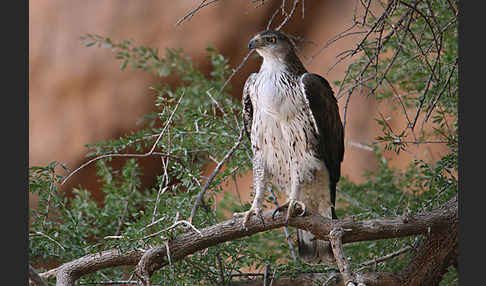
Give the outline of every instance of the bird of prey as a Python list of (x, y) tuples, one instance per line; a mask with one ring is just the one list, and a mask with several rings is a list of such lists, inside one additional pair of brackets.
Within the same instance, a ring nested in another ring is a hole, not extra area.
[[(250, 211), (234, 214), (243, 217), (245, 227), (251, 215), (261, 215), (265, 188), (267, 184), (272, 184), (287, 194), (288, 198), (287, 202), (275, 210), (274, 214), (287, 206), (286, 221), (294, 214), (303, 215), (307, 208), (329, 218), (337, 218), (335, 212), (335, 202), (336, 184), (340, 177), (340, 168), (344, 152), (344, 134), (336, 98), (327, 80), (316, 74), (308, 73), (296, 54), (293, 42), (282, 32), (266, 30), (253, 37), (247, 47), (257, 52), (263, 59), (259, 72), (251, 74), (246, 81), (243, 92), (243, 118), (245, 130), (250, 139), (253, 153), (253, 182), (255, 194)], [(335, 264), (329, 242), (315, 239), (314, 234), (298, 229), (298, 238), (299, 256), (306, 262), (312, 264)], [(302, 210), (297, 212), (297, 206)]]

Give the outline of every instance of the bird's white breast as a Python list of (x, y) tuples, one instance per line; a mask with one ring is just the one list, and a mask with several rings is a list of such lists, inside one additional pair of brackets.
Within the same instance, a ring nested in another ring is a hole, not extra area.
[(287, 189), (293, 172), (296, 172), (299, 181), (303, 183), (309, 183), (313, 180), (315, 171), (323, 169), (324, 163), (316, 157), (316, 151), (317, 139), (309, 108), (305, 102), (303, 92), (297, 79), (282, 74), (274, 70), (266, 70), (262, 68), (257, 78), (252, 92), (254, 105), (256, 106), (253, 118), (252, 135), (252, 142), (254, 149), (261, 150), (266, 174), (269, 180), (280, 188)]
[(294, 82), (287, 79), (286, 77), (282, 76), (280, 71), (276, 72), (272, 70), (262, 70), (259, 74), (255, 85), (257, 97), (256, 100), (260, 110), (271, 116), (276, 120), (285, 121), (289, 121), (303, 108), (305, 103), (303, 99), (303, 95), (300, 86)]

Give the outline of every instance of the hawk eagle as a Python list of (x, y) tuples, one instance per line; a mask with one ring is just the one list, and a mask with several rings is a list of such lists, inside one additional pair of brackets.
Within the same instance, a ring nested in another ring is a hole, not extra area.
[[(327, 80), (316, 74), (308, 73), (296, 54), (294, 46), (289, 37), (278, 31), (266, 30), (253, 37), (248, 45), (250, 50), (255, 50), (264, 59), (258, 73), (252, 73), (245, 83), (243, 93), (243, 119), (246, 132), (250, 139), (253, 153), (253, 175), (255, 195), (250, 211), (236, 215), (244, 216), (244, 226), (252, 214), (260, 215), (266, 184), (270, 183), (287, 193), (288, 201), (274, 212), (287, 207), (286, 221), (296, 212), (295, 207), (299, 205), (304, 213), (307, 208), (329, 218), (337, 218), (334, 212), (336, 185), (340, 177), (340, 168), (344, 152), (344, 136), (337, 101)], [(298, 239), (299, 255), (305, 262), (313, 264), (333, 264), (334, 260), (328, 241), (316, 240), (310, 232), (298, 230)]]

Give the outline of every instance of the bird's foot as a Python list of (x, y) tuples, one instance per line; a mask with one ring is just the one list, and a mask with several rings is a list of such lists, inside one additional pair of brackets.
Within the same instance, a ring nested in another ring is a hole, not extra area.
[(306, 211), (306, 207), (304, 203), (300, 201), (292, 199), (289, 199), (287, 202), (280, 206), (276, 208), (272, 214), (272, 218), (274, 218), (275, 214), (285, 208), (287, 208), (287, 212), (286, 216), (285, 223), (288, 223), (288, 221), (291, 215), (293, 215), (297, 206), (301, 208), (301, 212), (297, 215), (302, 216), (304, 215)]
[(249, 211), (238, 213), (234, 213), (232, 217), (233, 220), (238, 217), (239, 218), (243, 217), (244, 218), (243, 222), (243, 226), (247, 229), (247, 225), (251, 216), (254, 215), (258, 216), (261, 220), (264, 225), (264, 220), (262, 214), (262, 210), (260, 207), (256, 207), (252, 206)]

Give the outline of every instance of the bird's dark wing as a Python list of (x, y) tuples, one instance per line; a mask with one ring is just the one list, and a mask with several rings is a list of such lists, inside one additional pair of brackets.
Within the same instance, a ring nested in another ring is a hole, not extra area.
[(316, 74), (306, 73), (301, 76), (301, 82), (303, 89), (318, 131), (319, 149), (318, 153), (324, 161), (329, 173), (331, 187), (331, 195), (332, 201), (335, 197), (335, 185), (340, 177), (340, 168), (344, 153), (344, 132), (336, 99), (332, 90), (327, 80)]
[(242, 100), (243, 110), (243, 122), (246, 134), (251, 142), (251, 133), (252, 123), (253, 111), (253, 107), (250, 94), (250, 87), (254, 85), (256, 77), (256, 73), (252, 73), (248, 78), (245, 83), (243, 90)]

